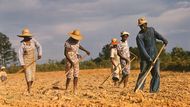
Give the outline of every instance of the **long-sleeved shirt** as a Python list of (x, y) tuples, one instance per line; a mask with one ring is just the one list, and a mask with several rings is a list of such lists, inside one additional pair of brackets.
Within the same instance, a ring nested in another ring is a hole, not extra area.
[(136, 38), (136, 42), (138, 46), (139, 51), (141, 59), (141, 60), (145, 60), (149, 61), (154, 59), (156, 56), (157, 52), (156, 43), (156, 39), (163, 41), (165, 43), (169, 42), (161, 35), (156, 31), (155, 30), (153, 27), (149, 27), (148, 26), (147, 31), (143, 32), (140, 31)]
[(31, 48), (35, 49), (36, 47), (38, 54), (38, 56), (42, 56), (42, 47), (38, 41), (35, 39), (33, 38), (29, 41), (31, 42), (30, 46), (26, 45), (27, 44), (23, 41), (21, 41), (21, 45), (19, 49), (19, 60), (21, 65), (25, 65), (24, 60), (24, 56), (26, 48)]

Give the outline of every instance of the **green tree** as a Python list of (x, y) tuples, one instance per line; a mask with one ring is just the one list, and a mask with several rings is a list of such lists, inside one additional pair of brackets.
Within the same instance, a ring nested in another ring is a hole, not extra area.
[(12, 47), (12, 44), (10, 42), (8, 37), (4, 34), (0, 32), (0, 64), (6, 66), (9, 64), (12, 65), (12, 64), (16, 64), (18, 59), (17, 56), (16, 52), (15, 51)]
[(97, 66), (97, 67), (102, 68), (106, 68), (111, 66), (110, 57), (110, 44), (105, 44), (107, 45), (104, 45), (100, 53), (99, 52), (99, 57), (98, 57), (93, 60)]
[(185, 53), (183, 49), (178, 47), (174, 47), (172, 50), (171, 54), (172, 58), (172, 61), (174, 61), (178, 63), (180, 63), (182, 58), (183, 55), (184, 57)]
[[(139, 53), (139, 51), (137, 47), (131, 47), (129, 48), (130, 52), (134, 53), (137, 57), (138, 55), (138, 58), (140, 58)], [(135, 55), (130, 55), (133, 56)]]
[[(172, 59), (170, 53), (167, 53), (165, 49), (164, 48), (160, 56), (159, 55), (160, 63), (161, 66), (159, 67), (164, 70), (167, 69), (167, 68), (169, 65)], [(157, 51), (159, 51), (163, 45), (163, 43), (161, 42), (157, 42), (156, 47), (157, 45)]]
[(91, 59), (91, 60), (80, 62), (80, 69), (93, 69), (97, 68), (97, 67), (94, 61)]
[(95, 58), (94, 60), (96, 64), (98, 64), (104, 60), (109, 60), (110, 58), (110, 44), (107, 44), (103, 46), (102, 50), (99, 54), (99, 57)]
[[(158, 42), (156, 43), (157, 51), (159, 51), (163, 45), (163, 43), (162, 42)], [(160, 56), (160, 57), (164, 57), (166, 54), (166, 50), (164, 48)]]
[(172, 49), (171, 55), (172, 59), (172, 65), (175, 65), (175, 69), (177, 70), (181, 70), (184, 71), (189, 70), (190, 62), (190, 55), (189, 57), (190, 53), (189, 51), (184, 51), (183, 48), (175, 47)]
[(103, 50), (99, 53), (99, 57), (105, 60), (109, 60), (110, 58), (110, 44), (106, 44), (102, 49)]

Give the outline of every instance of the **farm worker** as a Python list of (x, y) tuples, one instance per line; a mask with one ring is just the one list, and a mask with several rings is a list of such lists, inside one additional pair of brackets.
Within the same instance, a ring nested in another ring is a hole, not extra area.
[(80, 30), (76, 29), (77, 30), (73, 30), (73, 31), (68, 33), (69, 38), (66, 41), (64, 47), (65, 47), (64, 52), (64, 54), (66, 58), (66, 75), (67, 73), (66, 78), (67, 78), (66, 81), (66, 90), (68, 90), (69, 83), (70, 83), (72, 75), (74, 77), (73, 82), (73, 93), (76, 94), (77, 86), (78, 82), (79, 70), (79, 60), (81, 57), (78, 52), (79, 49), (85, 52), (86, 52), (87, 55), (90, 55), (90, 52), (88, 51), (80, 45), (80, 40), (84, 39), (83, 38), (83, 35), (80, 34)]
[(114, 86), (116, 86), (119, 80), (119, 73), (121, 69), (120, 61), (120, 57), (118, 56), (117, 47), (118, 43), (119, 43), (117, 39), (116, 38), (112, 38), (111, 43), (111, 48), (110, 55), (112, 66), (112, 71), (113, 75), (112, 79), (114, 83)]
[(122, 78), (120, 82), (119, 81), (119, 86), (123, 81), (124, 85), (124, 89), (127, 85), (127, 84), (130, 72), (130, 53), (128, 44), (127, 40), (130, 34), (128, 32), (124, 31), (122, 32), (121, 33), (121, 40), (117, 47), (118, 51), (118, 55), (120, 56), (120, 60), (122, 71)]
[(0, 78), (2, 82), (3, 82), (7, 80), (7, 74), (5, 70), (6, 69), (4, 65), (3, 67), (2, 65), (0, 73)]
[[(37, 40), (33, 38), (31, 33), (30, 32), (28, 28), (24, 28), (22, 31), (22, 34), (16, 36), (23, 38), (22, 42), (21, 40), (21, 45), (19, 49), (19, 60), (22, 67), (23, 69), (24, 67), (25, 73), (25, 77), (27, 84), (27, 90), (29, 94), (31, 91), (31, 87), (33, 83), (34, 79), (35, 81), (36, 64), (35, 62), (36, 58), (35, 59), (36, 54), (35, 49), (37, 49), (37, 53), (38, 59), (41, 59), (42, 55), (42, 48), (40, 44)], [(31, 66), (28, 66), (29, 65)]]
[[(155, 58), (157, 54), (156, 41), (157, 39), (163, 41), (164, 44), (167, 45), (168, 41), (161, 35), (152, 27), (147, 27), (147, 20), (143, 17), (138, 19), (138, 25), (140, 28), (141, 29), (136, 38), (136, 42), (139, 50), (141, 60), (140, 63), (140, 72), (137, 81), (135, 89), (135, 91), (140, 83), (140, 79), (144, 78), (145, 74), (147, 71), (147, 70), (152, 63)], [(159, 64), (159, 60), (157, 60), (151, 72), (152, 77), (150, 85), (150, 92), (153, 93), (159, 91), (160, 81), (160, 75)], [(140, 90), (143, 90), (145, 82), (144, 82), (140, 88)]]

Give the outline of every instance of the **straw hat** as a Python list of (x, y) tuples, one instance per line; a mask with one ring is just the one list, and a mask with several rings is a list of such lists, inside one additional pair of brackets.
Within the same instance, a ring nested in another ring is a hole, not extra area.
[(2, 65), (1, 70), (4, 70), (5, 68), (5, 66), (3, 66)]
[(22, 34), (20, 35), (16, 35), (19, 37), (31, 37), (32, 35), (29, 30), (28, 28), (24, 28), (22, 31)]
[(73, 31), (68, 33), (68, 35), (74, 39), (78, 40), (82, 40), (83, 39), (83, 35), (80, 34), (80, 30), (76, 29), (77, 30), (73, 30)]
[(146, 21), (145, 17), (142, 17), (138, 19), (138, 26), (143, 25), (141, 24), (147, 23), (147, 19)]
[(130, 35), (129, 32), (123, 31), (122, 33), (121, 31), (121, 36), (128, 35), (129, 36)]
[(116, 38), (112, 38), (111, 43), (113, 45), (117, 45), (119, 43)]

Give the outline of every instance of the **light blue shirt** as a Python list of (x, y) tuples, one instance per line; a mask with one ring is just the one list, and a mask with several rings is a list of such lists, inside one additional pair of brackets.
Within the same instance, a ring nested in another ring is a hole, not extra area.
[(141, 60), (145, 60), (149, 61), (154, 59), (155, 58), (157, 53), (156, 42), (157, 39), (163, 41), (165, 43), (169, 42), (161, 35), (157, 32), (155, 30), (153, 27), (149, 27), (148, 26), (147, 31), (144, 32), (140, 31), (136, 38), (136, 42), (138, 46), (139, 51), (141, 59)]

